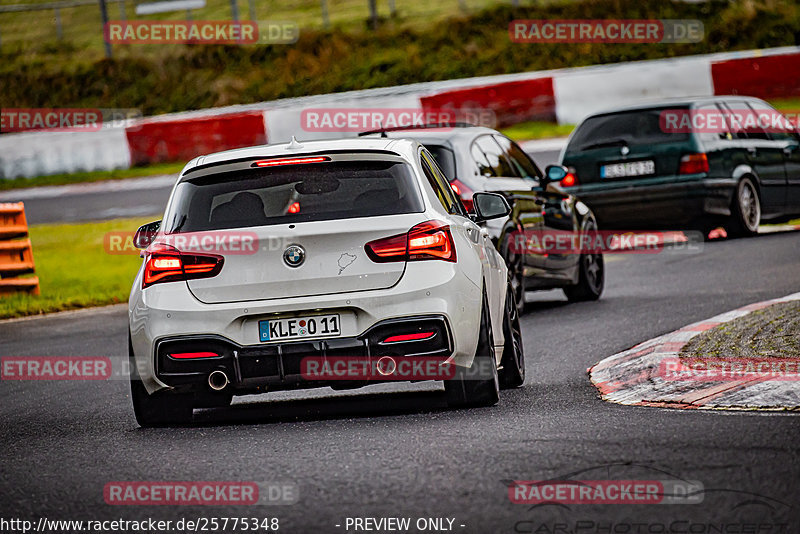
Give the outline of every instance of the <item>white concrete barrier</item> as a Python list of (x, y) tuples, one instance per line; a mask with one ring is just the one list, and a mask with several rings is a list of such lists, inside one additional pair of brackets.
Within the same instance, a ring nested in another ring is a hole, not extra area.
[(29, 132), (0, 135), (0, 179), (7, 179), (64, 173), (129, 168), (131, 163), (125, 128), (108, 128), (92, 132)]
[(554, 76), (554, 89), (558, 122), (564, 124), (575, 124), (588, 115), (606, 109), (660, 99), (696, 96), (709, 96), (714, 94), (710, 63), (706, 56), (698, 56), (663, 60), (644, 61), (571, 69)]

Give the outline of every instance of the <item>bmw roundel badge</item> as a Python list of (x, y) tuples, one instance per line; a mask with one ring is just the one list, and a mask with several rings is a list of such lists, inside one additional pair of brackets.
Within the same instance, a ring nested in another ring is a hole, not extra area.
[(297, 245), (291, 245), (286, 248), (283, 254), (283, 258), (285, 263), (290, 267), (299, 267), (304, 263), (306, 255), (305, 250), (301, 246)]

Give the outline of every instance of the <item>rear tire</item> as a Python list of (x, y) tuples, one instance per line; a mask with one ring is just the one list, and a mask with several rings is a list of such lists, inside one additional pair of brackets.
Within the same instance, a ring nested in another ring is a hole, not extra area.
[(519, 250), (512, 250), (512, 244), (508, 241), (504, 259), (509, 272), (509, 279), (514, 302), (517, 308), (518, 315), (524, 315), (526, 286), (524, 274), (523, 261), (523, 256)]
[(141, 427), (153, 427), (188, 424), (192, 421), (193, 397), (192, 393), (176, 393), (169, 391), (160, 391), (152, 394), (148, 394), (139, 376), (136, 365), (129, 336), (130, 379), (132, 403), (136, 420)]
[(131, 378), (131, 390), (134, 412), (137, 422), (142, 427), (151, 427), (181, 425), (189, 424), (192, 419), (192, 394), (178, 394), (167, 392), (158, 392), (151, 394), (147, 393), (141, 380)]
[(469, 406), (494, 406), (499, 400), (499, 383), (489, 311), (486, 297), (484, 293), (483, 298), (478, 344), (471, 368), (456, 367), (456, 372), (454, 377), (444, 381), (447, 404), (452, 407)]
[(520, 318), (515, 305), (510, 283), (507, 292), (503, 326), (505, 341), (503, 355), (501, 362), (502, 369), (499, 376), (501, 389), (509, 389), (519, 387), (525, 382), (525, 363), (520, 323)]
[[(604, 287), (604, 262), (602, 253), (588, 253), (581, 255), (579, 262), (579, 277), (577, 285), (562, 288), (569, 302), (590, 301), (599, 300)], [(584, 227), (584, 232), (597, 232), (595, 223), (590, 219)]]
[(739, 181), (735, 190), (731, 208), (732, 213), (728, 230), (731, 236), (740, 237), (745, 237), (757, 235), (760, 222), (761, 212), (760, 199), (756, 188), (751, 179), (746, 177)]

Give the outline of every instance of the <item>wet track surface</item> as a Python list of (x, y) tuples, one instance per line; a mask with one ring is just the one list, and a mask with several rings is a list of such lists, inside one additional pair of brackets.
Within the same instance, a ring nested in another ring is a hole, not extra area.
[(163, 176), (109, 181), (61, 186), (51, 186), (30, 188), (0, 192), (0, 202), (24, 202), (28, 224), (53, 223), (66, 223), (152, 215), (156, 219), (163, 213), (176, 176)]
[[(568, 304), (560, 292), (532, 293), (522, 321), (528, 377), (523, 388), (503, 393), (497, 407), (468, 410), (447, 410), (438, 385), (395, 385), (334, 396), (330, 390), (239, 400), (230, 409), (195, 411), (196, 427), (140, 430), (133, 419), (127, 381), (65, 382), (0, 382), (2, 516), (32, 519), (172, 519), (222, 516), (279, 517), (281, 532), (343, 532), (346, 517), (453, 517), (455, 532), (558, 532), (605, 532), (609, 524), (619, 532), (689, 532), (689, 524), (701, 525), (691, 532), (713, 532), (708, 525), (763, 523), (762, 532), (799, 532), (800, 528), (800, 423), (795, 413), (707, 412), (618, 406), (599, 401), (586, 375), (587, 366), (639, 342), (742, 305), (796, 292), (800, 286), (800, 232), (708, 243), (701, 253), (616, 256), (607, 263), (607, 290), (599, 302)], [(115, 307), (0, 323), (0, 356), (121, 356), (125, 354), (126, 308)], [(103, 502), (105, 483), (127, 480), (291, 482), (299, 487), (300, 501), (294, 505), (237, 507), (112, 506)], [(702, 504), (542, 505), (513, 504), (508, 498), (507, 480), (567, 479), (690, 480), (703, 483)]]

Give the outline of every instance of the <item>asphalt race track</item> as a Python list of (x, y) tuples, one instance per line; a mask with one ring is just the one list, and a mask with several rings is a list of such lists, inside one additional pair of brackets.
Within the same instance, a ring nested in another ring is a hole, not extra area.
[(61, 186), (50, 186), (20, 189), (0, 192), (0, 202), (24, 202), (28, 224), (53, 223), (66, 223), (152, 215), (156, 218), (163, 214), (171, 190), (177, 177), (172, 175), (158, 177), (117, 180)]
[[(531, 294), (523, 323), (528, 378), (523, 388), (504, 393), (497, 407), (471, 410), (446, 410), (439, 387), (394, 385), (361, 394), (295, 393), (270, 402), (269, 395), (222, 410), (195, 411), (196, 427), (140, 430), (133, 419), (127, 381), (81, 381), (0, 382), (0, 418), (5, 424), (0, 439), (0, 491), (4, 495), (0, 516), (30, 519), (170, 519), (231, 516), (279, 518), (281, 533), (345, 532), (346, 517), (454, 518), (453, 531), (466, 533), (746, 532), (741, 525), (758, 524), (760, 532), (800, 532), (800, 426), (796, 414), (686, 411), (611, 405), (597, 399), (585, 369), (603, 358), (652, 337), (739, 306), (796, 292), (800, 286), (800, 233), (787, 233), (708, 243), (702, 253), (617, 256), (608, 262), (606, 293), (599, 302), (568, 304), (559, 292)], [(120, 356), (125, 354), (126, 308), (115, 307), (0, 323), (0, 356)], [(286, 481), (298, 486), (300, 501), (292, 506), (114, 506), (104, 503), (103, 488), (109, 481), (199, 481)], [(704, 489), (700, 504), (548, 504), (537, 506), (509, 502), (507, 480), (575, 479), (671, 479), (699, 481)], [(732, 523), (740, 530), (709, 530)]]

